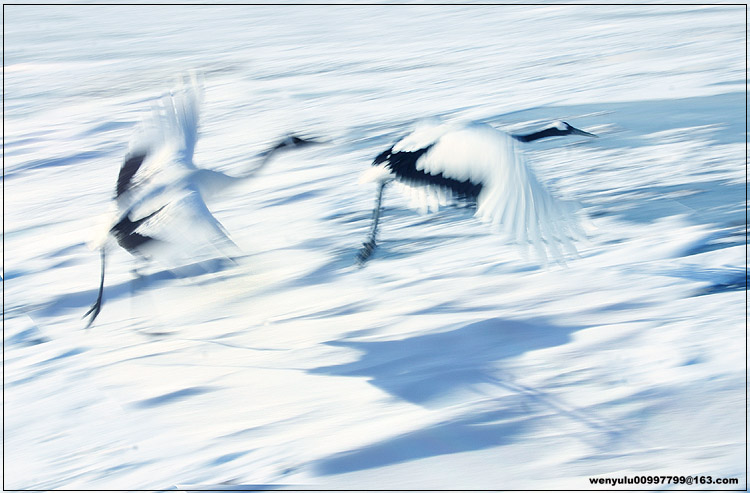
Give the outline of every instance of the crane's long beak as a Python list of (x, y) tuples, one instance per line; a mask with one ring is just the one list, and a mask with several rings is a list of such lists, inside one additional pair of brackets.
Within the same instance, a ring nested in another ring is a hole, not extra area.
[(289, 145), (292, 147), (299, 146), (316, 145), (330, 143), (329, 141), (319, 139), (311, 138), (303, 138), (293, 135), (289, 137)]
[(571, 133), (575, 135), (578, 135), (592, 137), (598, 137), (597, 135), (587, 132), (571, 126)]

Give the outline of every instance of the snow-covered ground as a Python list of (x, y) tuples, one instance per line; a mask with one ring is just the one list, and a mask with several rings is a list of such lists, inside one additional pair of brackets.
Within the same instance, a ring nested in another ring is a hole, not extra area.
[[(169, 489), (217, 485), (312, 488), (603, 489), (588, 478), (665, 475), (737, 478), (739, 485), (646, 485), (650, 488), (737, 489), (746, 485), (745, 178), (745, 8), (736, 6), (557, 6), (517, 6), (5, 7), (4, 288), (4, 484), (6, 489)], [(590, 236), (567, 266), (540, 267), (460, 208), (420, 217), (393, 189), (386, 196), (380, 247), (363, 270), (353, 260), (368, 230), (375, 189), (356, 182), (373, 158), (421, 118), (437, 116), (449, 121), (481, 120), (508, 131), (532, 130), (559, 118), (599, 135), (599, 139), (557, 138), (524, 146), (538, 175), (559, 196), (581, 202), (591, 221)], [(103, 312), (89, 331), (81, 317), (96, 297), (100, 256), (86, 246), (98, 216), (107, 210), (134, 125), (176, 78), (192, 69), (204, 73), (206, 93), (196, 163), (230, 173), (246, 169), (252, 156), (289, 131), (331, 139), (331, 144), (284, 155), (241, 189), (209, 204), (244, 253), (235, 263), (220, 259), (176, 273), (154, 264), (139, 283), (133, 282), (131, 257), (121, 249), (111, 249)]]

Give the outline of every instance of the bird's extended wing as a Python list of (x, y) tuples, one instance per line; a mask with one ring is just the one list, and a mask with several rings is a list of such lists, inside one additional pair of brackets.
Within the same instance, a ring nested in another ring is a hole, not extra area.
[(200, 105), (202, 98), (202, 86), (194, 75), (189, 81), (184, 81), (175, 89), (160, 99), (137, 127), (130, 142), (129, 151), (121, 167), (116, 188), (116, 197), (119, 209), (129, 209), (139, 196), (146, 193), (148, 189), (173, 183), (188, 173), (195, 170), (193, 156), (198, 136), (198, 128)]
[(475, 124), (443, 134), (417, 163), (417, 168), (431, 174), (440, 174), (451, 179), (481, 184), (482, 188), (477, 197), (477, 217), (492, 224), (521, 244), (531, 243), (541, 258), (545, 260), (549, 252), (556, 260), (562, 260), (566, 253), (575, 254), (576, 250), (571, 240), (583, 236), (575, 211), (575, 205), (555, 198), (538, 180), (512, 137), (487, 125)]
[(165, 141), (172, 142), (178, 155), (178, 162), (191, 165), (198, 135), (200, 108), (203, 97), (203, 86), (196, 75), (192, 75), (189, 79), (183, 79), (178, 86), (171, 90), (160, 99), (153, 107), (151, 113), (145, 117), (137, 134), (131, 142), (131, 150), (136, 150), (144, 144), (151, 146)]
[[(470, 170), (460, 168), (448, 170), (444, 165), (450, 165), (451, 155), (446, 155), (445, 163), (441, 160), (431, 165), (432, 159), (425, 161), (428, 155), (432, 154), (435, 146), (447, 134), (456, 130), (456, 125), (444, 124), (433, 119), (419, 123), (413, 132), (400, 139), (388, 150), (376, 157), (372, 167), (360, 176), (360, 182), (385, 182), (395, 178), (395, 185), (410, 201), (409, 205), (423, 213), (430, 211), (437, 211), (439, 207), (451, 204), (456, 198), (474, 200), (483, 187), (481, 181), (470, 179)], [(443, 155), (446, 148), (438, 152)]]
[(197, 77), (193, 76), (161, 99), (137, 126), (130, 143), (130, 149), (124, 160), (119, 172), (115, 191), (116, 207), (102, 221), (102, 229), (91, 242), (93, 246), (100, 246), (105, 241), (110, 228), (127, 216), (137, 219), (152, 213), (168, 202), (170, 194), (181, 193), (186, 178), (196, 171), (192, 158), (196, 144), (202, 87)]
[[(237, 248), (219, 221), (209, 211), (199, 192), (193, 186), (187, 186), (180, 189), (173, 189), (162, 195), (162, 206), (157, 213), (142, 223), (135, 232), (158, 240), (151, 254), (163, 261), (177, 265), (219, 256), (227, 256), (237, 253)], [(144, 212), (132, 214), (132, 220), (137, 220)], [(149, 209), (156, 205), (155, 200)]]
[(165, 124), (161, 127), (164, 132), (170, 132), (178, 143), (179, 162), (192, 165), (194, 151), (198, 136), (198, 131), (200, 108), (203, 95), (202, 84), (194, 73), (188, 81), (183, 81), (182, 85), (170, 93), (169, 97), (164, 97), (162, 102)]

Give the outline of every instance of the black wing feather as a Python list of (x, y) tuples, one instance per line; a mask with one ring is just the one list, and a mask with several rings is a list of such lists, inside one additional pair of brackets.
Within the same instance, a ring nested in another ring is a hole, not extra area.
[(396, 175), (397, 180), (411, 186), (435, 186), (449, 190), (459, 199), (474, 200), (481, 192), (483, 185), (469, 180), (459, 180), (445, 176), (441, 173), (432, 174), (424, 170), (417, 169), (417, 161), (433, 147), (431, 145), (415, 151), (405, 151), (393, 152), (393, 148), (383, 152), (374, 159), (373, 166), (383, 163)]
[(145, 153), (135, 153), (126, 157), (125, 161), (120, 169), (117, 182), (116, 191), (116, 198), (119, 197), (129, 189), (133, 178), (143, 163), (147, 154)]
[(167, 206), (163, 206), (154, 212), (142, 218), (135, 221), (131, 220), (130, 215), (127, 215), (112, 227), (110, 231), (115, 237), (119, 245), (126, 250), (132, 253), (144, 244), (157, 241), (153, 238), (136, 232), (137, 228), (157, 214)]

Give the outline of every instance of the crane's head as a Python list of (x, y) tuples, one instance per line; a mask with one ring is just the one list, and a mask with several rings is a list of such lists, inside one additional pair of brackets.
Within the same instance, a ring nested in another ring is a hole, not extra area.
[(578, 135), (592, 137), (597, 137), (596, 135), (579, 129), (574, 127), (566, 122), (562, 121), (557, 121), (554, 126), (560, 132), (559, 135)]
[(570, 135), (579, 135), (591, 137), (597, 137), (596, 135), (576, 128), (564, 121), (558, 121), (553, 124), (539, 131), (528, 134), (511, 134), (513, 138), (522, 142), (529, 142), (550, 137)]
[(306, 139), (299, 137), (295, 135), (290, 135), (285, 138), (276, 144), (272, 149), (272, 151), (284, 150), (289, 149), (316, 144), (320, 144), (323, 142), (311, 139)]
[(262, 165), (266, 163), (278, 152), (311, 145), (324, 143), (325, 142), (311, 139), (306, 139), (290, 134), (289, 135), (267, 150), (258, 155), (264, 160)]

